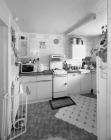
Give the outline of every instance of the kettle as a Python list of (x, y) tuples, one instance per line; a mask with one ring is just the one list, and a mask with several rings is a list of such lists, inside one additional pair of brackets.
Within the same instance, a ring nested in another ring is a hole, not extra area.
[(44, 71), (44, 65), (40, 63), (38, 66), (38, 71), (40, 72)]

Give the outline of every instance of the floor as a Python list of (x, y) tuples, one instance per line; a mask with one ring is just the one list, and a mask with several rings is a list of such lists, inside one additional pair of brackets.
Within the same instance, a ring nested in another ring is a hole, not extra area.
[(56, 117), (71, 124), (75, 125), (80, 128), (82, 129), (82, 128), (90, 133), (92, 133), (97, 136), (97, 100), (93, 98), (83, 96), (79, 95), (75, 95), (71, 97), (74, 102), (75, 100), (76, 105), (69, 106), (62, 108), (59, 109), (55, 116)]
[[(18, 140), (97, 140), (97, 136), (96, 136), (91, 133), (89, 133), (86, 131), (77, 127), (76, 126), (64, 121), (59, 119), (55, 117), (56, 112), (57, 114), (58, 109), (56, 110), (52, 110), (50, 105), (49, 102), (39, 102), (41, 103), (37, 103), (28, 105), (28, 119), (27, 128), (27, 132), (21, 136), (15, 139)], [(97, 98), (94, 96), (92, 96), (92, 98)], [(89, 96), (89, 93), (88, 95), (86, 94), (85, 96)]]

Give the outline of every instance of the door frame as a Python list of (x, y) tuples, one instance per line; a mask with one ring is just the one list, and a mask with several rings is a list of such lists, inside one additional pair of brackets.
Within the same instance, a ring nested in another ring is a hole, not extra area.
[(107, 73), (108, 71), (108, 75), (107, 78), (108, 76), (107, 81), (107, 115), (106, 113), (107, 117), (107, 139), (110, 140), (111, 138), (111, 28), (110, 30), (111, 26), (111, 14), (110, 16), (111, 10), (110, 11), (111, 7), (111, 0), (108, 0), (107, 4), (108, 10), (108, 44), (107, 57), (108, 69)]
[[(106, 121), (106, 129), (105, 131), (106, 135), (105, 140), (111, 140), (111, 14), (110, 16), (111, 10), (111, 0), (107, 0), (108, 17), (107, 20), (108, 18), (108, 24), (107, 22), (108, 28), (108, 41), (107, 45), (108, 43), (107, 48), (108, 48), (107, 51), (107, 72), (106, 87), (106, 95), (105, 93), (106, 98), (105, 102), (106, 106), (106, 119), (105, 117)], [(98, 133), (98, 140), (103, 140), (99, 138), (101, 137), (105, 137), (104, 136), (100, 136), (100, 134), (101, 133)], [(100, 118), (97, 118), (97, 123), (99, 124), (99, 122), (103, 123), (98, 119)], [(98, 131), (99, 131), (99, 126), (98, 127)], [(99, 111), (101, 111), (100, 109)], [(102, 132), (101, 134), (102, 135)]]

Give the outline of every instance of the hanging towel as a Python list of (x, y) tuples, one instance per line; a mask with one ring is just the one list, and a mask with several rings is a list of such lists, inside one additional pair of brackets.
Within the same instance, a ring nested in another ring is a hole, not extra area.
[(25, 93), (23, 91), (23, 86), (21, 82), (19, 85), (19, 93), (21, 94)]

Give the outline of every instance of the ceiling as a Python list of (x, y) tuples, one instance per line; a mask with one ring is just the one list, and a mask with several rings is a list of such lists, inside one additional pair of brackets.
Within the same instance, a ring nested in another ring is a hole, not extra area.
[(97, 35), (101, 33), (101, 26), (105, 24), (107, 24), (107, 0), (5, 0), (14, 17), (14, 18), (18, 18), (17, 22), (21, 30), (24, 32), (36, 33), (41, 34), (60, 34), (62, 33), (70, 27), (75, 24), (76, 24), (88, 14), (91, 13), (96, 13), (96, 19), (82, 25), (73, 31), (71, 34), (86, 35)]

